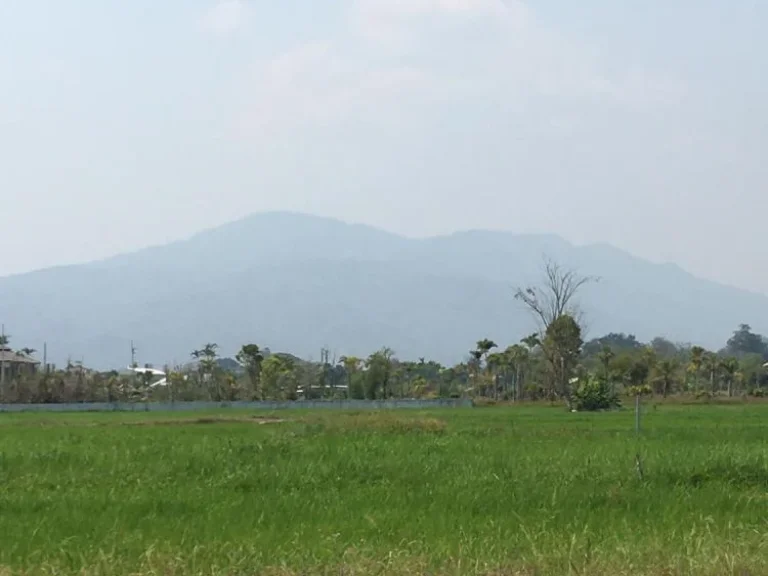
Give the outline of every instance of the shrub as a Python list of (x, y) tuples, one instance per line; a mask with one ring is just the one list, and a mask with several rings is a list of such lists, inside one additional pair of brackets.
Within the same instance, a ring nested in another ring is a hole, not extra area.
[(653, 388), (646, 384), (641, 385), (631, 386), (627, 388), (627, 394), (633, 396), (649, 396), (653, 394)]
[(620, 407), (620, 402), (616, 393), (612, 390), (612, 386), (606, 382), (592, 378), (588, 378), (578, 386), (574, 392), (574, 406), (576, 410), (583, 411), (593, 411), (614, 409)]

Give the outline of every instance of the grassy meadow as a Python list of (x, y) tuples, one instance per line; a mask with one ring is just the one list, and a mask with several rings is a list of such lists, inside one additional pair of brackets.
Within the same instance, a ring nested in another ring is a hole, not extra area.
[[(645, 409), (642, 438), (635, 439), (633, 410), (593, 414), (571, 414), (558, 407), (496, 407), (418, 412), (312, 412), (184, 414), (0, 414), (0, 574), (165, 575), (433, 574), (438, 575), (673, 575), (768, 574), (768, 405), (664, 406)], [(641, 456), (643, 478), (636, 469), (636, 454)]]

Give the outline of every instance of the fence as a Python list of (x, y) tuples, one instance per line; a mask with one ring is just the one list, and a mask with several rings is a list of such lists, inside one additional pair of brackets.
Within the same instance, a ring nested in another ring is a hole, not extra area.
[(146, 412), (174, 412), (227, 409), (268, 410), (301, 409), (373, 410), (396, 409), (466, 408), (474, 406), (471, 399), (435, 399), (433, 400), (330, 400), (326, 401), (318, 400), (275, 402), (266, 401), (262, 402), (164, 402), (134, 403), (74, 403), (52, 404), (0, 404), (0, 412)]

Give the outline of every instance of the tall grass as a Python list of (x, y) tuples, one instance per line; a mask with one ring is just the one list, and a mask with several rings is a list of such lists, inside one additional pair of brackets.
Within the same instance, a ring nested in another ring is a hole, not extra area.
[[(0, 573), (103, 574), (618, 574), (768, 574), (768, 406), (660, 407), (645, 414), (642, 439), (635, 439), (633, 413), (573, 414), (546, 408), (497, 408), (429, 412), (278, 414), (286, 421), (263, 424), (243, 413), (231, 420), (221, 414), (193, 419), (155, 415), (3, 415), (0, 419)], [(635, 472), (635, 455), (643, 460), (644, 479)]]

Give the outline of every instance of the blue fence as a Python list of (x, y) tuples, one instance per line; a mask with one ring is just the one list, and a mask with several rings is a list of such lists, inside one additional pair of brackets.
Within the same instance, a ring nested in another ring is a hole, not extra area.
[(0, 412), (146, 412), (174, 412), (229, 409), (266, 410), (303, 409), (372, 410), (399, 409), (465, 408), (474, 406), (470, 399), (435, 399), (433, 400), (387, 400), (383, 401), (357, 400), (346, 400), (275, 402), (223, 402), (111, 403), (24, 404), (0, 404)]

